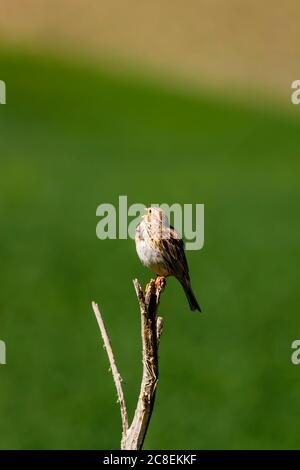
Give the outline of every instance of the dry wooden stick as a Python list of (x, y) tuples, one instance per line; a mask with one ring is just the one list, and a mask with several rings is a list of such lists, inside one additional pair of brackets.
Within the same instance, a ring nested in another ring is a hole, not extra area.
[(92, 303), (93, 309), (96, 316), (101, 333), (108, 355), (120, 405), (122, 421), (122, 430), (121, 449), (126, 450), (137, 450), (142, 448), (153, 410), (155, 399), (155, 395), (158, 379), (158, 348), (163, 326), (163, 318), (156, 316), (161, 294), (165, 286), (166, 282), (164, 278), (158, 278), (155, 280), (151, 280), (147, 286), (144, 294), (138, 280), (134, 280), (134, 285), (139, 303), (141, 319), (142, 352), (143, 366), (143, 372), (139, 396), (134, 416), (130, 427), (128, 427), (128, 416), (121, 381), (120, 375), (116, 366), (110, 342), (99, 310), (97, 304)]
[(126, 435), (128, 428), (128, 418), (126, 405), (122, 385), (122, 380), (121, 376), (118, 371), (109, 337), (106, 330), (101, 314), (98, 307), (97, 303), (92, 302), (92, 306), (97, 320), (102, 337), (104, 344), (108, 357), (112, 374), (117, 392), (118, 397), (118, 401), (120, 405), (121, 416), (122, 422), (122, 436)]

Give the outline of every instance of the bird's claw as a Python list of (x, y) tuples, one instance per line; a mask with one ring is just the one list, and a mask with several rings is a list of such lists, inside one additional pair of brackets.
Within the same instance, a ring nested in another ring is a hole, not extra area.
[(158, 276), (155, 281), (155, 286), (156, 288), (163, 289), (165, 287), (166, 283), (166, 278), (161, 276)]

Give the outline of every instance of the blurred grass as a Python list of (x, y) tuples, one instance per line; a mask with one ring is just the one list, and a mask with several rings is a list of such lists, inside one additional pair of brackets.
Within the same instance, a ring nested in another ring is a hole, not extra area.
[(96, 207), (103, 202), (117, 203), (119, 194), (127, 194), (130, 202), (205, 203), (205, 248), (201, 251), (188, 253), (194, 289), (204, 310), (203, 316), (189, 312), (183, 293), (174, 280), (170, 280), (162, 300), (161, 311), (165, 318), (165, 328), (161, 346), (161, 375), (156, 406), (145, 448), (191, 449), (196, 448), (298, 448), (300, 369), (290, 364), (291, 342), (299, 336), (299, 147), (300, 122), (283, 114), (246, 108), (205, 94), (191, 97), (106, 71), (43, 57), (1, 49), (0, 54), (1, 78), (7, 82), (7, 106), (0, 106), (0, 172), (1, 252), (0, 338), (7, 343), (7, 365), (0, 370), (0, 448), (119, 448), (120, 420), (112, 381), (90, 305), (92, 298), (100, 303), (125, 382), (125, 393), (132, 414), (138, 391), (141, 370), (138, 308), (131, 280), (136, 276), (145, 283), (150, 277), (138, 261), (133, 241), (101, 241), (96, 238)]

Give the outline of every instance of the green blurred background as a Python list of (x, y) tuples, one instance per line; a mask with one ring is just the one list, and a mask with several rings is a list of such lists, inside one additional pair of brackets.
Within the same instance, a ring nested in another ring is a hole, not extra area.
[[(90, 44), (87, 40), (81, 49), (72, 49), (72, 42), (44, 25), (42, 15), (38, 16), (38, 31), (21, 22), (22, 3), (4, 1), (12, 23), (3, 27), (0, 54), (0, 79), (7, 83), (7, 105), (0, 107), (0, 173), (1, 253), (0, 338), (7, 344), (7, 365), (0, 367), (0, 448), (5, 449), (113, 449), (119, 446), (121, 425), (115, 391), (90, 303), (93, 299), (99, 302), (115, 351), (131, 416), (140, 387), (141, 355), (138, 306), (131, 280), (137, 276), (144, 285), (152, 275), (139, 264), (133, 240), (100, 241), (96, 237), (96, 207), (103, 202), (117, 204), (119, 195), (128, 195), (128, 203), (205, 203), (205, 246), (201, 251), (187, 252), (194, 288), (205, 313), (191, 314), (181, 288), (170, 278), (160, 306), (165, 324), (160, 353), (161, 372), (155, 409), (145, 444), (145, 449), (205, 449), (298, 448), (300, 368), (291, 364), (291, 342), (299, 337), (299, 228), (299, 141), (300, 117), (289, 110), (290, 83), (300, 76), (281, 79), (286, 85), (285, 100), (279, 82), (273, 81), (273, 105), (266, 90), (267, 75), (246, 84), (245, 63), (236, 57), (236, 69), (212, 86), (208, 76), (215, 74), (213, 65), (194, 72), (178, 58), (178, 66), (155, 69), (159, 64), (136, 57), (137, 73), (124, 67), (127, 59), (121, 50), (115, 55), (108, 46), (104, 55), (89, 57)], [(82, 28), (74, 34), (74, 43), (89, 33)], [(257, 89), (256, 100), (250, 105), (248, 92)], [(283, 53), (277, 59), (277, 68), (288, 59)], [(72, 18), (64, 23), (67, 31), (77, 22)], [(135, 33), (144, 45), (142, 27)], [(159, 33), (163, 44), (169, 29)], [(50, 2), (41, 2), (45, 12)], [(240, 92), (232, 93), (238, 83)], [(118, 53), (121, 66), (116, 67)]]

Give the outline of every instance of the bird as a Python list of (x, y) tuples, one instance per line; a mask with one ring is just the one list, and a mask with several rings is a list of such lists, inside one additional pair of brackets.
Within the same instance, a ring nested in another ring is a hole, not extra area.
[(184, 249), (184, 242), (176, 230), (169, 223), (168, 217), (162, 209), (158, 207), (150, 207), (145, 209), (146, 213), (142, 216), (142, 220), (138, 225), (136, 229), (135, 236), (136, 251), (141, 262), (158, 276), (163, 277), (173, 276), (179, 281), (183, 288), (187, 298), (191, 311), (202, 311), (193, 292), (190, 278), (188, 265)]

